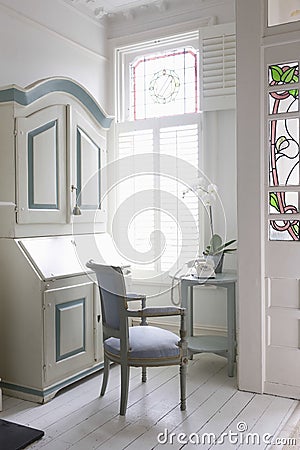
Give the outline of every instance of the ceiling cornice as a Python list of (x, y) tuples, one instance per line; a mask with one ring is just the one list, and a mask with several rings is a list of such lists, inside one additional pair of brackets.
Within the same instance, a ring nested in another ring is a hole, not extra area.
[[(123, 0), (125, 1), (117, 0), (114, 1), (110, 0), (61, 0), (64, 2), (73, 7), (78, 11), (99, 22), (101, 22), (103, 18), (115, 19), (123, 17), (127, 19), (130, 18), (132, 19), (148, 12), (159, 12), (163, 13), (166, 12), (177, 4), (176, 0)], [(200, 4), (210, 0), (198, 0)]]

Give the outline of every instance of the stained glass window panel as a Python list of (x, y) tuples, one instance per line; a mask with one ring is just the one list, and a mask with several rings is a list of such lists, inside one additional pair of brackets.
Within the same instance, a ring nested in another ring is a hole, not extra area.
[(269, 192), (269, 214), (294, 214), (299, 212), (299, 192)]
[(269, 93), (269, 114), (278, 114), (291, 112), (295, 112), (299, 110), (299, 105), (298, 98), (299, 98), (297, 89), (293, 90), (294, 95), (290, 95), (289, 91), (275, 91)]
[(291, 221), (270, 221), (269, 226), (269, 240), (274, 241), (299, 241), (299, 220), (293, 220)]
[(283, 85), (293, 83), (297, 83), (299, 80), (299, 66), (298, 62), (289, 62), (291, 63), (275, 64), (269, 66), (269, 86)]
[(299, 118), (288, 118), (281, 120), (274, 120), (270, 121), (269, 131), (270, 153), (270, 161), (269, 165), (270, 181), (270, 186), (278, 186), (299, 185)]
[(191, 47), (174, 50), (171, 52), (157, 53), (138, 58), (130, 65), (131, 87), (131, 95), (130, 118), (132, 120), (196, 112), (198, 111), (197, 56), (197, 52)]

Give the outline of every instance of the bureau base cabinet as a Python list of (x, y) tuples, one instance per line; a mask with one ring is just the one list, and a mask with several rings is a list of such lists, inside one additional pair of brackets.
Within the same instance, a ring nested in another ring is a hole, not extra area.
[(90, 273), (73, 276), (66, 275), (56, 278), (46, 279), (36, 270), (35, 261), (22, 249), (22, 240), (0, 239), (1, 271), (0, 280), (3, 287), (3, 301), (1, 307), (2, 320), (0, 333), (1, 341), (1, 368), (2, 386), (5, 392), (13, 396), (42, 403), (48, 401), (62, 388), (103, 367), (101, 315), (98, 289)]

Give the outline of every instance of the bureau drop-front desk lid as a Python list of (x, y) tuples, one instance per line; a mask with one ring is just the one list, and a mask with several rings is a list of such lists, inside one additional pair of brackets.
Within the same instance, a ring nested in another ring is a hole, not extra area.
[(85, 265), (88, 260), (92, 259), (96, 262), (106, 264), (124, 267), (129, 267), (129, 263), (120, 256), (116, 248), (110, 235), (105, 232), (100, 234), (96, 234), (65, 236), (37, 237), (31, 238), (18, 239), (18, 243), (43, 280), (79, 275), (90, 271)]

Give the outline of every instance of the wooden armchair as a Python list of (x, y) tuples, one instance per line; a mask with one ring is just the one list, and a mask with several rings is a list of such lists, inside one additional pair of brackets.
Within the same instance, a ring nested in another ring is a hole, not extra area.
[[(187, 343), (185, 339), (186, 332), (185, 327), (185, 309), (177, 307), (145, 307), (146, 299), (145, 295), (127, 294), (123, 275), (121, 267), (108, 266), (96, 263), (91, 260), (86, 265), (96, 273), (100, 293), (102, 313), (104, 358), (104, 374), (100, 396), (104, 396), (108, 381), (110, 361), (120, 364), (121, 368), (121, 388), (120, 415), (125, 415), (128, 401), (129, 373), (130, 366), (142, 367), (142, 381), (146, 382), (146, 367), (153, 366), (180, 365), (180, 404), (181, 410), (186, 410), (186, 369), (188, 360), (187, 355)], [(146, 325), (146, 317), (173, 316), (178, 314), (181, 318), (180, 325), (180, 341), (176, 334), (158, 327), (150, 326), (128, 326), (128, 317), (141, 317), (141, 325)], [(128, 309), (129, 301), (141, 301), (141, 308), (137, 310)]]

